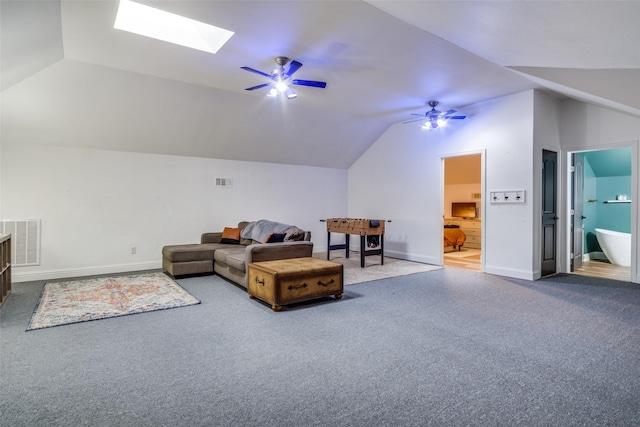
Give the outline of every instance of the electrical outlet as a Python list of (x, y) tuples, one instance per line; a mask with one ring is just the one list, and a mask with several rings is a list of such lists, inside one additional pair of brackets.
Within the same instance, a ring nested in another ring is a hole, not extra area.
[(137, 249), (134, 245), (133, 247), (131, 247), (130, 253), (132, 254), (136, 254)]

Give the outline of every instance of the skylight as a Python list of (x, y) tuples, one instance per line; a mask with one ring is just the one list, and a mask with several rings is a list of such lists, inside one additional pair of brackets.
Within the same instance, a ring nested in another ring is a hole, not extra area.
[(215, 54), (231, 37), (234, 32), (220, 28), (201, 22), (128, 0), (120, 0), (117, 16), (114, 24), (114, 28), (199, 50)]

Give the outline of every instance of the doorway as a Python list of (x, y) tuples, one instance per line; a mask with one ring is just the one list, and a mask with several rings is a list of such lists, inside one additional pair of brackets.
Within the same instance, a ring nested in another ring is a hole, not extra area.
[(557, 273), (557, 236), (558, 232), (557, 221), (559, 219), (557, 215), (557, 153), (553, 151), (543, 150), (542, 157), (542, 183), (541, 188), (542, 192), (541, 197), (542, 202), (541, 251), (541, 278)]
[(482, 192), (483, 182), (482, 153), (448, 157), (443, 159), (444, 171), (443, 208), (444, 230), (443, 255), (443, 265), (447, 267), (455, 267), (481, 272), (482, 268)]
[[(631, 282), (632, 200), (633, 182), (632, 147), (616, 148), (570, 153), (568, 158), (569, 166), (569, 185), (568, 206), (571, 206), (568, 219), (573, 236), (570, 240), (569, 271), (574, 274)], [(601, 231), (596, 233), (596, 229), (614, 231), (628, 235), (628, 256), (617, 257), (611, 252), (607, 258), (606, 252), (612, 251), (605, 242), (606, 238)]]

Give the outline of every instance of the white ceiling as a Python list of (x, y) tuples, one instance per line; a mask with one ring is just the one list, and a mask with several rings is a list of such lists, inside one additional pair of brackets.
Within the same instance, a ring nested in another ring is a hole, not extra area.
[[(139, 2), (235, 31), (229, 42), (214, 55), (112, 29), (118, 1), (1, 1), (2, 35), (1, 61), (3, 133), (22, 138), (42, 138), (38, 142), (155, 153), (342, 168), (348, 168), (391, 125), (411, 118), (410, 113), (424, 113), (429, 99), (439, 100), (443, 109), (456, 108), (463, 112), (466, 105), (532, 88), (542, 88), (640, 117), (640, 2), (510, 1), (147, 1)], [(262, 91), (247, 92), (243, 89), (263, 82), (260, 76), (240, 69), (242, 65), (269, 72), (275, 67), (274, 56), (285, 55), (304, 63), (296, 78), (327, 81), (327, 89), (297, 87), (297, 100), (267, 98)]]

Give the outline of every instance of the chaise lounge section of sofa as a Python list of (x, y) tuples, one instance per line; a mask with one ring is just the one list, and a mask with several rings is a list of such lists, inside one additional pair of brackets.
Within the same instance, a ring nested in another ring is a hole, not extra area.
[(163, 260), (163, 269), (173, 277), (201, 274), (210, 274), (215, 273), (247, 289), (247, 268), (250, 263), (255, 262), (294, 258), (312, 257), (313, 245), (310, 232), (302, 230), (297, 227), (266, 220), (260, 220), (253, 222), (243, 221), (239, 223), (237, 228), (226, 228), (221, 232), (209, 232), (201, 234), (201, 242), (197, 244), (174, 245), (164, 246), (162, 250)]

